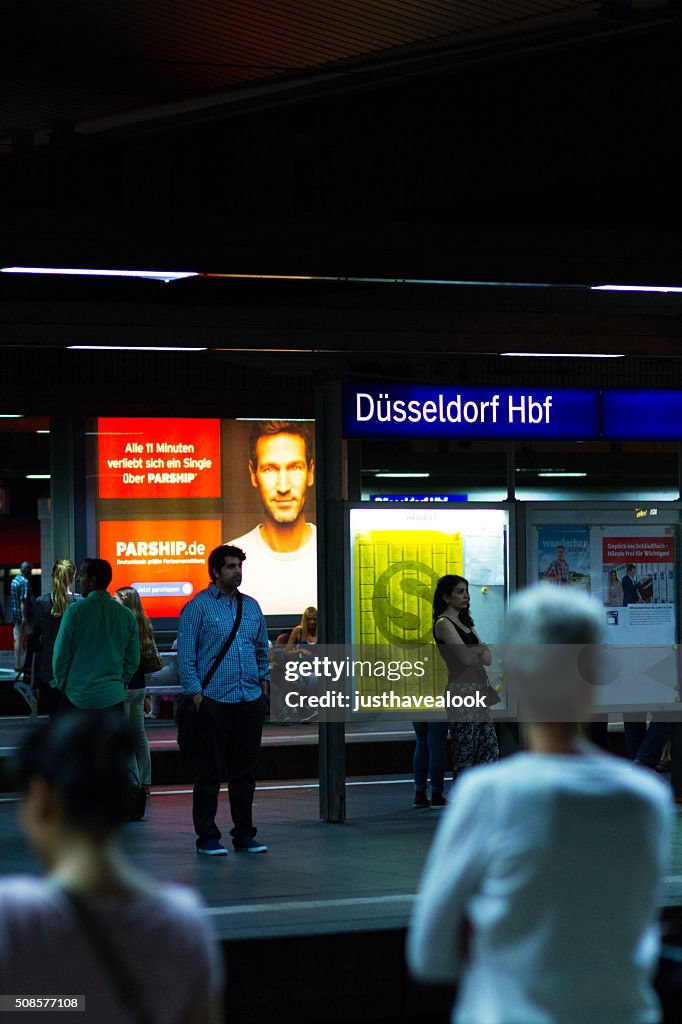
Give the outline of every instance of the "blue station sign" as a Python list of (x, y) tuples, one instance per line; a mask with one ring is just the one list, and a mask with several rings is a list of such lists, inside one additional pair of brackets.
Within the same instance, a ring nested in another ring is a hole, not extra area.
[(599, 391), (591, 389), (493, 388), (489, 387), (445, 387), (418, 385), (384, 385), (377, 386), (345, 385), (343, 400), (343, 436), (348, 439), (403, 437), (491, 439), (541, 439), (592, 440), (600, 437), (600, 414)]
[(621, 390), (605, 390), (602, 395), (602, 436), (609, 440), (663, 440), (678, 441), (682, 440), (682, 390), (665, 390), (643, 389)]

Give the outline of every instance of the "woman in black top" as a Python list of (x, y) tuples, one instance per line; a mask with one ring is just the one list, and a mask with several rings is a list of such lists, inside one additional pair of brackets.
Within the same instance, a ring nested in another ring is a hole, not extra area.
[[(434, 636), (438, 645), (438, 649), (448, 668), (448, 692), (453, 696), (468, 697), (486, 689), (487, 683), (484, 668), (492, 663), (491, 648), (481, 643), (474, 629), (474, 623), (470, 613), (468, 581), (461, 576), (447, 575), (438, 580), (433, 603)], [(494, 724), (489, 709), (458, 707), (449, 710), (451, 736), (453, 744), (453, 781), (466, 769), (477, 764), (493, 762), (499, 760), (499, 751)]]

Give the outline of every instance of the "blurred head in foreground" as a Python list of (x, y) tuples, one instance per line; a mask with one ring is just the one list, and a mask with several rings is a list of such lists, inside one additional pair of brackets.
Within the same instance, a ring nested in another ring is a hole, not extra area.
[(94, 845), (107, 842), (121, 822), (128, 819), (131, 797), (129, 762), (133, 744), (128, 724), (122, 717), (107, 711), (82, 711), (78, 710), (55, 719), (48, 726), (39, 728), (29, 735), (17, 755), (14, 771), (16, 783), (24, 798), (20, 811), (20, 820), (23, 831), (39, 857), (49, 868), (54, 865), (58, 848), (67, 836), (80, 835)]
[(504, 675), (517, 697), (520, 719), (530, 722), (579, 722), (588, 716), (592, 702), (592, 687), (599, 679), (599, 648), (603, 640), (600, 610), (595, 601), (582, 592), (569, 588), (557, 588), (542, 584), (524, 591), (512, 599), (504, 627), (502, 660)]

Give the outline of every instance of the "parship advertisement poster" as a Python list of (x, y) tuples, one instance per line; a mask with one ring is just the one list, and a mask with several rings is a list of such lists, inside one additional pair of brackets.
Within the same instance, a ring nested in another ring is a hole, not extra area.
[(206, 561), (211, 550), (222, 544), (234, 544), (244, 552), (242, 591), (259, 601), (266, 616), (285, 615), (291, 626), (300, 620), (303, 609), (317, 604), (317, 541), (315, 519), (315, 480), (314, 423), (300, 420), (237, 421), (232, 419), (103, 417), (97, 421), (95, 463), (97, 467), (96, 530), (99, 556), (108, 560), (114, 569), (112, 587), (133, 586), (138, 592), (148, 615), (169, 620), (179, 615), (185, 603), (210, 583)]

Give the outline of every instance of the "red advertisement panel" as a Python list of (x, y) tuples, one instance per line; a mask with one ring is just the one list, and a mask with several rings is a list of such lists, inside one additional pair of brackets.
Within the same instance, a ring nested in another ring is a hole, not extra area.
[(643, 563), (670, 562), (674, 561), (673, 537), (653, 536), (630, 536), (628, 537), (606, 537), (602, 539), (603, 551), (603, 562), (609, 564), (631, 563), (636, 564)]
[(207, 560), (210, 551), (221, 544), (222, 520), (140, 520), (136, 521), (104, 521), (100, 523), (100, 540), (99, 555), (112, 563), (113, 577), (110, 593), (123, 586), (133, 586), (139, 593), (147, 615), (151, 617), (176, 617), (187, 601), (209, 583)]
[(100, 498), (220, 498), (220, 419), (136, 418), (116, 418), (98, 419), (98, 466)]

